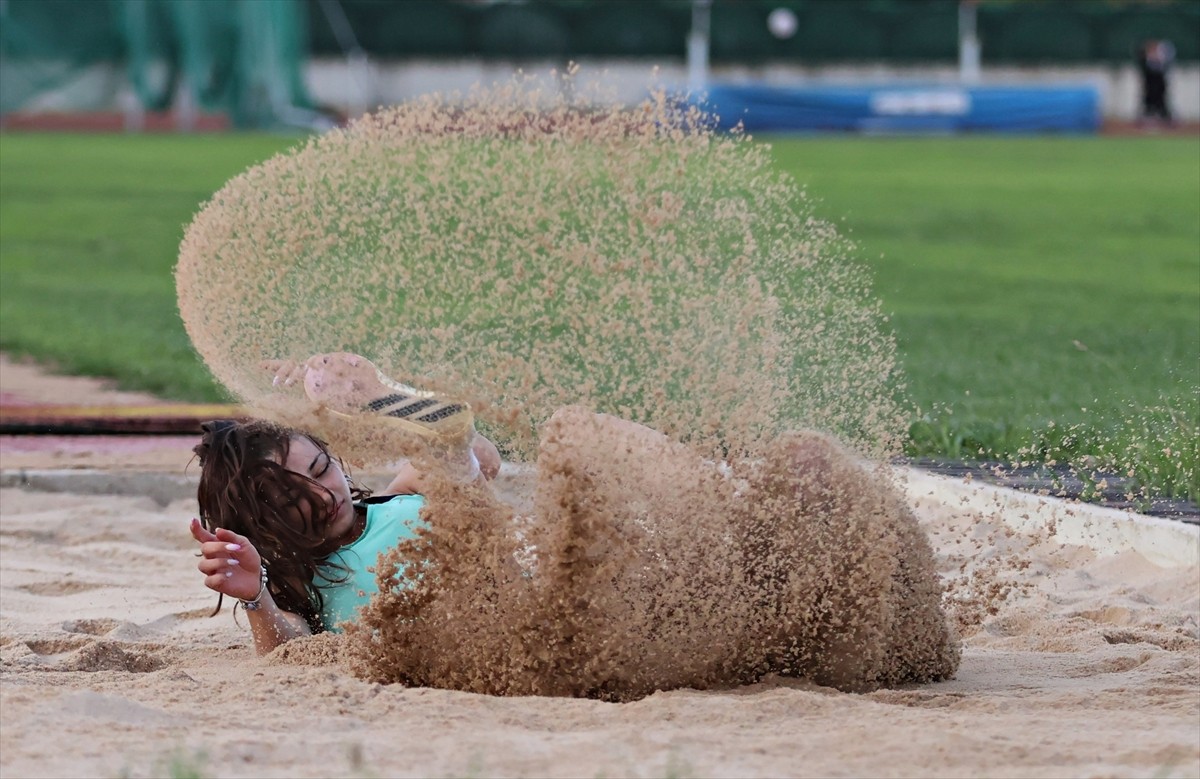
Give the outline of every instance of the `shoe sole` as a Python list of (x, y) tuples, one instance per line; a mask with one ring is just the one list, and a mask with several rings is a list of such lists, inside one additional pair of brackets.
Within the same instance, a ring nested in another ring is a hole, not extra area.
[[(424, 391), (396, 382), (377, 371), (380, 382), (391, 389), (392, 393), (370, 402), (363, 407), (362, 412), (378, 417), (421, 437), (446, 442), (461, 440), (473, 429), (474, 416), (469, 404), (465, 402), (443, 398), (432, 392)], [(334, 411), (337, 415), (349, 417), (354, 415)]]

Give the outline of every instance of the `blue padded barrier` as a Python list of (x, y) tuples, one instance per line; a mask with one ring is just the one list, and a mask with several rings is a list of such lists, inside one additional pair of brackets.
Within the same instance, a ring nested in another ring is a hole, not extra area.
[(705, 108), (719, 116), (719, 126), (730, 129), (740, 121), (748, 133), (851, 131), (870, 133), (1039, 132), (1094, 133), (1100, 128), (1099, 93), (1092, 85), (1032, 86), (966, 86), (915, 84), (889, 84), (854, 86), (771, 87), (758, 85), (711, 85)]

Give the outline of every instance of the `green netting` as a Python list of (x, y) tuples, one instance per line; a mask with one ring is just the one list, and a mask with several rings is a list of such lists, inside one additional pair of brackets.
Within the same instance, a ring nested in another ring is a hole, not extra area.
[[(69, 0), (10, 0), (0, 6), (0, 112), (6, 113), (32, 103), (37, 97), (66, 86), (93, 63), (113, 60), (120, 56), (121, 41), (106, 2), (80, 3)], [(73, 18), (74, 24), (63, 24), (62, 19)], [(97, 101), (105, 99), (102, 95), (94, 95)], [(96, 106), (82, 105), (81, 110)]]
[[(1050, 62), (1080, 62), (1098, 59), (1095, 42), (1096, 31), (1108, 23), (1109, 16), (1101, 12), (1092, 13), (1092, 6), (1070, 3), (1040, 3), (1031, 7), (988, 6), (981, 9), (979, 19), (979, 33), (983, 42), (985, 57), (992, 61), (1009, 63)], [(1132, 54), (1126, 53), (1123, 58), (1132, 62)]]
[(713, 6), (711, 24), (711, 57), (716, 62), (722, 62), (742, 60), (757, 61), (779, 55), (780, 42), (770, 34), (766, 19), (772, 8), (748, 3), (739, 5), (731, 4), (722, 4)]
[(870, 0), (848, 1), (836, 4), (807, 5), (799, 17), (799, 25), (795, 36), (788, 41), (789, 49), (797, 59), (866, 61), (885, 58), (888, 26), (892, 16), (889, 10), (873, 11)]
[(1125, 8), (1115, 23), (1105, 28), (1098, 42), (1098, 54), (1109, 60), (1129, 60), (1147, 38), (1167, 38), (1175, 45), (1177, 58), (1182, 61), (1200, 59), (1200, 3), (1164, 6), (1141, 14)]
[[(692, 0), (338, 0), (338, 4), (367, 55), (387, 61), (434, 57), (512, 60), (545, 58), (628, 57), (662, 61), (682, 61), (692, 12)], [(714, 63), (759, 62), (956, 62), (958, 54), (958, 0), (713, 0), (711, 55)], [(1200, 17), (1196, 0), (981, 0), (978, 7), (984, 62), (1024, 64), (1098, 62), (1132, 62), (1133, 45), (1143, 37), (1167, 37), (1175, 42), (1180, 60), (1195, 60), (1200, 46)], [(314, 56), (342, 57), (344, 50), (326, 23), (314, 23), (310, 41)], [(795, 36), (780, 41), (767, 31), (766, 16), (779, 7), (794, 11), (799, 24)], [(313, 20), (323, 19), (319, 0), (304, 0)]]
[(933, 2), (919, 3), (914, 2), (902, 12), (894, 15), (894, 22), (887, 37), (891, 59), (908, 62), (955, 62), (958, 57), (958, 8), (951, 5)]
[(570, 29), (563, 16), (555, 7), (536, 8), (513, 4), (491, 6), (484, 10), (479, 27), (478, 44), (480, 52), (487, 56), (498, 58), (520, 58), (567, 57), (569, 52)]
[[(434, 57), (504, 60), (627, 57), (679, 62), (684, 58), (692, 8), (689, 0), (301, 0), (0, 0), (0, 113), (31, 109), (88, 110), (114, 107), (117, 93), (128, 83), (145, 109), (163, 109), (183, 90), (203, 110), (227, 113), (238, 127), (304, 122), (295, 110), (311, 106), (301, 76), (304, 56), (345, 57), (346, 49), (326, 17), (334, 6), (367, 55), (384, 61)], [(958, 0), (713, 0), (711, 54), (714, 63), (953, 62), (957, 59)], [(1200, 59), (1200, 3), (1190, 0), (1084, 2), (1080, 0), (983, 0), (978, 7), (984, 64), (1131, 62), (1138, 44), (1148, 36), (1172, 39), (1180, 61)], [(767, 31), (766, 18), (777, 7), (794, 10), (799, 27), (791, 38), (777, 39)]]
[[(354, 16), (353, 28), (359, 42), (366, 51), (376, 52), (391, 50), (408, 52), (413, 56), (461, 56), (468, 48), (468, 20), (459, 7), (444, 0), (406, 0), (401, 4), (372, 4), (361, 8), (362, 16)], [(334, 38), (330, 50), (338, 57), (343, 50)], [(398, 11), (402, 14), (400, 24), (390, 24), (388, 19)], [(324, 13), (313, 7), (309, 16), (315, 20), (323, 18)], [(313, 24), (319, 30), (329, 29), (329, 25)]]
[[(303, 0), (57, 0), (7, 0), (0, 4), (0, 113), (33, 109), (49, 101), (55, 109), (85, 111), (112, 106), (123, 83), (128, 84), (145, 110), (168, 109), (182, 88), (202, 110), (227, 113), (237, 127), (259, 127), (298, 122), (297, 111), (311, 106), (301, 76), (308, 45)], [(72, 89), (76, 81), (87, 86)]]
[(593, 52), (597, 56), (634, 57), (666, 54), (680, 59), (684, 56), (686, 39), (690, 18), (684, 17), (682, 24), (670, 15), (653, 6), (639, 8), (637, 19), (631, 23), (626, 7), (619, 4), (593, 4), (576, 12), (572, 20), (573, 46)]

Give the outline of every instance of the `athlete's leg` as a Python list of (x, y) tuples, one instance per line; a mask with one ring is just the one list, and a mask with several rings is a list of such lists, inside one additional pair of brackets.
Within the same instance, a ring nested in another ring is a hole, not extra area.
[(818, 682), (846, 690), (863, 690), (904, 681), (927, 681), (952, 675), (957, 663), (957, 648), (945, 625), (931, 549), (909, 508), (882, 466), (862, 462), (830, 437), (812, 431), (786, 434), (769, 447), (736, 508), (751, 597), (762, 609), (763, 643), (775, 646), (775, 669), (806, 675)]
[(593, 412), (583, 406), (567, 406), (557, 410), (542, 428), (540, 438), (539, 463), (551, 458), (567, 457), (585, 467), (592, 475), (608, 484), (651, 500), (670, 486), (672, 478), (681, 474), (714, 469), (687, 447), (648, 427), (607, 414)]

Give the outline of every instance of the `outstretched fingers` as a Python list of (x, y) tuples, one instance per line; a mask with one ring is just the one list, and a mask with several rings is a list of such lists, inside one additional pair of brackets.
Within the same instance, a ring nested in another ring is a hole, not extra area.
[(272, 387), (289, 388), (302, 385), (309, 368), (307, 363), (288, 360), (266, 360), (259, 363), (264, 370), (272, 375)]
[(259, 592), (261, 585), (260, 573), (262, 564), (261, 556), (247, 538), (224, 528), (211, 532), (204, 528), (198, 520), (193, 519), (190, 526), (191, 535), (199, 544), (201, 557), (197, 564), (198, 570), (205, 575), (205, 585), (214, 591), (245, 600), (254, 598)]
[(240, 568), (240, 563), (235, 558), (227, 557), (205, 557), (200, 560), (197, 566), (198, 569), (207, 576), (220, 575), (229, 578), (235, 573), (235, 569)]
[(262, 563), (260, 554), (248, 538), (223, 528), (215, 530), (217, 541), (224, 545), (224, 554), (232, 559), (236, 559), (242, 568), (257, 573)]
[(193, 538), (200, 543), (216, 540), (216, 536), (205, 528), (203, 526), (198, 518), (193, 518), (190, 523), (189, 530)]
[(196, 567), (205, 575), (205, 585), (211, 589), (224, 593), (228, 592), (232, 579), (239, 570), (237, 561), (230, 558), (202, 558)]

